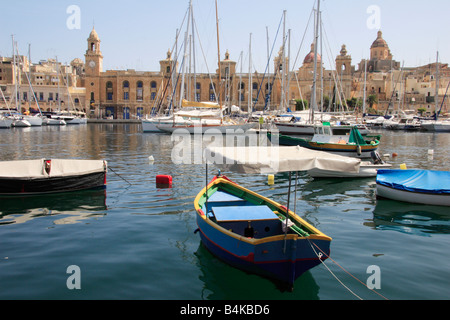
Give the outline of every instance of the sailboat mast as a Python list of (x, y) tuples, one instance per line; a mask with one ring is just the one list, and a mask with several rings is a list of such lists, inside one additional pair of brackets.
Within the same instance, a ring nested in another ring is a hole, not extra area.
[[(217, 87), (218, 101), (220, 108), (221, 112), (221, 116), (222, 115), (222, 111), (221, 94), (221, 90), (220, 86), (221, 80), (221, 74), (220, 55), (220, 49), (219, 30), (219, 26), (218, 11), (218, 7), (217, 0), (215, 0), (216, 18), (216, 30), (217, 34), (218, 60), (218, 89)], [(222, 116), (221, 117), (221, 123), (222, 121)]]
[(314, 111), (316, 107), (317, 104), (316, 99), (316, 91), (317, 69), (317, 51), (319, 23), (320, 17), (320, 0), (318, 0), (317, 8), (315, 25), (314, 32), (315, 32), (314, 37), (314, 63), (313, 84), (312, 92), (311, 105), (311, 122), (315, 121), (314, 120)]
[(438, 102), (439, 84), (439, 63), (438, 65), (439, 57), (439, 52), (437, 52), (436, 65), (436, 81), (435, 106), (435, 120), (439, 119), (438, 118)]

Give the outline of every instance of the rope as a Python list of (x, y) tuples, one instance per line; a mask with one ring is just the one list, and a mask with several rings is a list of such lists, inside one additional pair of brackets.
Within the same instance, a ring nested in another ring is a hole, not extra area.
[[(352, 291), (340, 280), (337, 277), (328, 267), (322, 260), (322, 255), (324, 255), (328, 258), (333, 262), (345, 272), (353, 278), (362, 284), (368, 289), (375, 293), (381, 297), (386, 300), (390, 300), (385, 297), (376, 291), (372, 289), (371, 289), (364, 283), (360, 280), (354, 276), (329, 256), (324, 253), (315, 243), (313, 243), (308, 239), (309, 242), (314, 252), (321, 262), (326, 268), (333, 276), (336, 280), (350, 292), (359, 299), (364, 300)], [(318, 248), (321, 252), (317, 253), (313, 246), (313, 245)]]
[(108, 168), (110, 170), (123, 180), (126, 182), (131, 186), (132, 184), (120, 175), (113, 170), (109, 165)]

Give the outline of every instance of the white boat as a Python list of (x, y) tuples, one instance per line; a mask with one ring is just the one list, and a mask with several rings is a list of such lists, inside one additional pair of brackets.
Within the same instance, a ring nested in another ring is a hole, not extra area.
[(169, 126), (169, 127), (174, 125), (184, 125), (186, 124), (186, 120), (185, 120), (181, 117), (175, 117), (175, 122), (174, 122), (173, 116), (158, 116), (160, 117), (146, 118), (141, 120), (143, 133), (144, 132), (164, 132), (157, 127), (157, 125), (164, 126)]
[(394, 200), (412, 203), (445, 206), (450, 206), (450, 171), (425, 170), (417, 169), (415, 170), (387, 169), (378, 171), (376, 182), (377, 197), (386, 198)]
[(12, 125), (14, 127), (31, 127), (31, 126), (30, 122), (25, 119), (21, 117), (15, 117), (11, 120), (13, 120)]
[(43, 125), (57, 125), (61, 126), (62, 125), (66, 125), (66, 123), (63, 119), (53, 118), (49, 117), (51, 118), (44, 118), (43, 121)]
[(156, 125), (156, 127), (162, 131), (170, 133), (177, 132), (182, 133), (197, 134), (223, 134), (244, 133), (251, 129), (257, 125), (256, 123), (232, 124), (228, 124), (197, 124), (187, 125), (189, 124), (175, 126), (173, 125), (168, 126), (164, 125)]
[(437, 132), (450, 132), (450, 119), (445, 119), (447, 120), (434, 120), (422, 121), (421, 126), (422, 129), (426, 131)]
[(334, 171), (323, 169), (312, 169), (307, 171), (309, 175), (314, 178), (361, 178), (376, 177), (378, 170), (383, 169), (388, 169), (392, 167), (392, 164), (382, 163), (376, 164), (370, 161), (361, 161), (360, 165), (359, 172), (344, 172)]
[(0, 195), (5, 196), (17, 196), (52, 193), (66, 192), (106, 187), (107, 162), (103, 160), (54, 159), (38, 159), (34, 160), (0, 161)]
[(22, 117), (29, 122), (31, 126), (42, 126), (43, 121), (43, 117), (42, 117), (39, 115), (26, 115)]
[(11, 127), (13, 120), (11, 119), (0, 115), (0, 128), (11, 128)]

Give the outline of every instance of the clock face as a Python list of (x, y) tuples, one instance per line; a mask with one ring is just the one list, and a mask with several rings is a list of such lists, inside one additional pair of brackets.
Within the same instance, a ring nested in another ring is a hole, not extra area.
[(89, 66), (92, 68), (94, 68), (96, 64), (92, 59), (89, 63)]

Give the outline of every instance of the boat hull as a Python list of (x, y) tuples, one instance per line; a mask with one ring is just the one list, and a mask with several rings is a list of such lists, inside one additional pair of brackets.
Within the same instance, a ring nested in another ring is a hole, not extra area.
[(450, 206), (450, 195), (436, 194), (423, 193), (400, 190), (377, 184), (376, 188), (377, 192), (377, 197), (412, 203), (442, 206)]
[(386, 169), (392, 166), (389, 164), (367, 164), (361, 163), (359, 172), (355, 173), (351, 172), (343, 172), (327, 170), (318, 169), (314, 169), (308, 170), (308, 174), (314, 178), (363, 178), (376, 177), (379, 169)]
[(233, 133), (246, 132), (251, 129), (257, 125), (257, 123), (247, 123), (245, 124), (234, 124), (226, 125), (228, 124), (220, 125), (196, 125), (188, 126), (184, 125), (178, 126), (171, 126), (157, 125), (156, 127), (162, 131), (171, 133), (175, 132), (179, 133), (200, 134), (222, 134)]
[(44, 178), (32, 179), (14, 179), (0, 178), (0, 195), (4, 196), (7, 195), (32, 195), (52, 193), (66, 192), (102, 188), (106, 188), (106, 172), (99, 172), (82, 175), (78, 175), (63, 177)]

